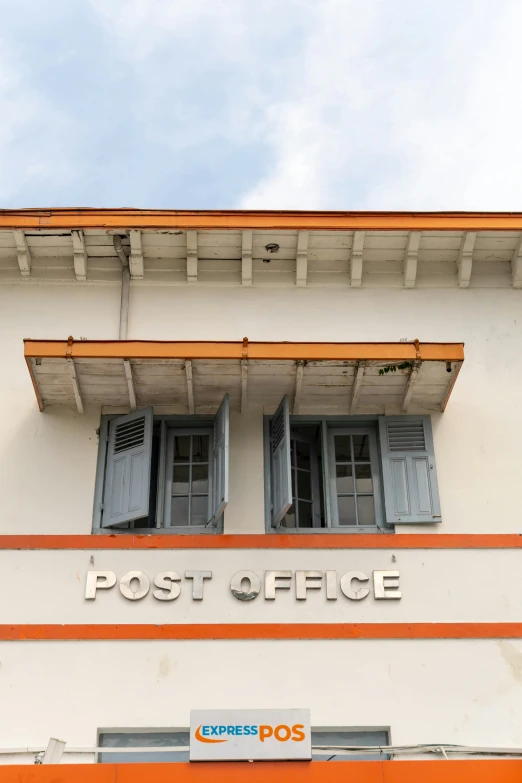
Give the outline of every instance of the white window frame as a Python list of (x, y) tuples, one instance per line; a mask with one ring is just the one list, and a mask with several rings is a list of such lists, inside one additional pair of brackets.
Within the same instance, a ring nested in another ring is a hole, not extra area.
[[(210, 432), (209, 450), (209, 490), (212, 485), (213, 447), (213, 428), (215, 416), (153, 415), (153, 426), (159, 423), (161, 428), (158, 463), (156, 510), (156, 527), (133, 527), (127, 528), (109, 527), (101, 528), (101, 506), (103, 499), (109, 428), (110, 422), (122, 414), (105, 414), (101, 416), (93, 509), (92, 533), (98, 535), (132, 535), (136, 534), (157, 535), (180, 535), (219, 534), (223, 533), (224, 515), (222, 514), (215, 524), (210, 523), (204, 526), (166, 526), (166, 487), (169, 468), (167, 460), (167, 447), (170, 430), (176, 430), (185, 434), (192, 433)], [(209, 503), (212, 496), (209, 492)]]
[[(190, 530), (190, 532), (198, 532), (207, 531), (213, 526), (210, 521), (213, 495), (213, 477), (214, 449), (213, 428), (201, 427), (167, 427), (167, 435), (164, 490), (163, 521), (162, 527), (175, 534), (178, 530)], [(208, 454), (208, 486), (207, 513), (209, 520), (205, 525), (193, 525), (173, 526), (169, 524), (171, 513), (172, 487), (172, 468), (174, 460), (174, 437), (186, 435), (207, 435), (209, 439)]]
[[(378, 416), (324, 416), (304, 415), (302, 416), (290, 416), (290, 432), (294, 426), (314, 425), (320, 428), (323, 469), (323, 497), (325, 518), (327, 523), (326, 527), (300, 528), (271, 527), (271, 480), (270, 457), (270, 424), (271, 416), (264, 416), (264, 464), (265, 486), (265, 532), (273, 534), (303, 535), (318, 534), (365, 534), (394, 533), (394, 526), (386, 523), (384, 517), (384, 507), (381, 459), (378, 432)], [(362, 434), (371, 433), (371, 449), (372, 477), (374, 481), (374, 497), (376, 524), (371, 526), (342, 526), (335, 524), (337, 503), (335, 464), (330, 444), (332, 432), (339, 431)]]

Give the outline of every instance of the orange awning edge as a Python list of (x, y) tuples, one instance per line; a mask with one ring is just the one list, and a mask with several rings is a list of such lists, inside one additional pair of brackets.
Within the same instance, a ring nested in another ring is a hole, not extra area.
[(166, 341), (114, 340), (102, 341), (82, 340), (76, 341), (71, 338), (65, 341), (24, 339), (24, 358), (123, 359), (208, 359), (238, 360), (246, 358), (255, 360), (354, 361), (435, 361), (464, 362), (464, 343), (422, 343), (418, 342), (380, 343), (259, 342), (239, 341)]

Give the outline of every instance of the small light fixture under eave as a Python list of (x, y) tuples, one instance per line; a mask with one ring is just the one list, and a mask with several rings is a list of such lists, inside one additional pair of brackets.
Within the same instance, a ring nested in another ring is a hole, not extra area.
[(265, 246), (266, 251), (272, 253), (277, 253), (280, 248), (279, 244), (275, 243), (270, 243)]

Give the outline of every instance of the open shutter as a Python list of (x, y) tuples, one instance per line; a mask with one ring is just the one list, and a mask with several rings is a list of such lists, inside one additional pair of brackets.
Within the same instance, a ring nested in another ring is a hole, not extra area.
[(110, 422), (101, 526), (107, 527), (135, 520), (149, 515), (149, 502), (152, 438), (153, 412), (152, 407), (117, 417)]
[(214, 526), (223, 513), (228, 502), (229, 476), (229, 394), (226, 393), (215, 417), (213, 439), (213, 470), (212, 493), (212, 513), (210, 521)]
[(273, 527), (277, 527), (292, 505), (290, 434), (289, 404), (288, 397), (286, 394), (270, 422), (270, 447), (271, 469), (271, 521)]
[(383, 474), (386, 520), (388, 524), (427, 523), (436, 523), (441, 521), (441, 514), (430, 416), (399, 416), (397, 417), (379, 417), (379, 424)]

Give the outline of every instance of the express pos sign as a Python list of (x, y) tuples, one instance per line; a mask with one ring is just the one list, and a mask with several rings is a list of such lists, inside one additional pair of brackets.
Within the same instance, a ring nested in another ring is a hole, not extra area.
[(311, 734), (309, 709), (289, 709), (287, 710), (192, 710), (190, 717), (190, 761), (241, 760), (311, 760)]

